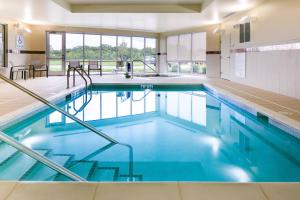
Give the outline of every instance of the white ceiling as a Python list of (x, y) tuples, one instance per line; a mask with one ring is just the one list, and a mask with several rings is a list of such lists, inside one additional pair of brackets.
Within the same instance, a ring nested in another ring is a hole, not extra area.
[(135, 4), (133, 3), (147, 3), (145, 4), (152, 3), (168, 4), (175, 3), (200, 3), (204, 1), (202, 0), (63, 0), (65, 1), (72, 4), (82, 4), (89, 3), (93, 4), (98, 3), (111, 3), (109, 4), (116, 3), (120, 3), (124, 4), (129, 3)]
[[(97, 27), (102, 28), (137, 30), (153, 32), (164, 32), (189, 28), (212, 24), (216, 24), (221, 22), (223, 17), (232, 12), (237, 12), (246, 10), (252, 8), (263, 0), (214, 0), (200, 13), (72, 13), (50, 0), (0, 0), (0, 21), (14, 20), (32, 24), (42, 24), (72, 26)], [(200, 1), (192, 0), (141, 0), (111, 0), (108, 2), (120, 2), (124, 3), (131, 2), (149, 2), (153, 3), (158, 2), (162, 3), (169, 2), (185, 3), (189, 2), (196, 3)], [(64, 0), (67, 1), (79, 3), (85, 2), (98, 2), (102, 3), (109, 0)]]

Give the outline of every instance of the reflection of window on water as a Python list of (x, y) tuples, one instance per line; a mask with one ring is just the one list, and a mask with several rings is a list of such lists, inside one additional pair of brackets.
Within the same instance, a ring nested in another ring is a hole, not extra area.
[(206, 97), (205, 93), (201, 92), (184, 93), (184, 92), (178, 93), (180, 92), (168, 92), (167, 95), (166, 93), (167, 97), (166, 106), (167, 114), (177, 117), (184, 120), (194, 122), (192, 123), (198, 124), (204, 126), (206, 126)]
[(248, 137), (243, 133), (240, 131), (239, 134), (239, 147), (240, 151), (241, 151), (246, 154), (249, 154), (250, 146), (250, 141), (249, 137)]
[[(66, 105), (67, 111), (79, 119), (84, 121), (88, 121), (104, 119), (109, 119), (119, 117), (123, 117), (127, 116), (147, 113), (156, 111), (156, 93), (147, 89), (146, 91), (130, 92), (126, 92), (122, 91), (118, 92), (105, 92), (93, 93), (92, 97), (88, 104), (81, 111), (80, 109), (86, 100), (84, 96), (79, 97), (72, 102)], [(57, 123), (74, 123), (74, 121), (64, 116), (57, 112), (55, 112), (49, 115), (48, 124), (51, 125), (57, 125)]]
[[(116, 110), (117, 112), (116, 105), (116, 99), (117, 101), (116, 93), (114, 92), (108, 92), (106, 93), (102, 93), (101, 106), (102, 110), (101, 111), (102, 115), (102, 119), (113, 118), (117, 117), (116, 116)], [(100, 117), (99, 115), (99, 117), (98, 120)]]
[(145, 112), (144, 101), (144, 92), (134, 92), (133, 94), (132, 109), (132, 113), (133, 115), (137, 114), (141, 114)]
[(131, 114), (131, 100), (130, 102), (131, 96), (131, 92), (117, 92), (117, 97), (118, 103), (117, 101), (118, 113), (118, 117), (127, 116)]
[(63, 123), (63, 115), (59, 112), (56, 111), (54, 112), (49, 115), (48, 122), (50, 124), (58, 124)]

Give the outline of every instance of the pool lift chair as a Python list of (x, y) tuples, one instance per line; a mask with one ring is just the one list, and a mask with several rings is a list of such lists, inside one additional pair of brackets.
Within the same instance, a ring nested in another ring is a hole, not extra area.
[[(131, 78), (133, 78), (134, 74), (134, 63), (138, 62), (139, 63), (143, 63), (145, 67), (150, 69), (151, 70), (153, 75), (155, 76), (159, 76), (159, 72), (153, 68), (148, 64), (144, 61), (142, 60), (132, 60), (131, 63)], [(144, 72), (142, 75), (138, 75), (141, 76), (148, 76), (146, 75), (150, 73), (147, 72)], [(136, 76), (138, 76), (136, 73), (135, 77)]]

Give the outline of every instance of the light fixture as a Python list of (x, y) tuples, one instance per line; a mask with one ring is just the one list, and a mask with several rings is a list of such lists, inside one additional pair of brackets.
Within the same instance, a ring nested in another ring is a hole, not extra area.
[(257, 21), (257, 18), (255, 17), (248, 16), (244, 16), (238, 21), (241, 23), (249, 23)]
[(14, 24), (14, 27), (18, 33), (22, 34), (25, 33), (32, 33), (31, 29), (29, 29), (29, 28), (24, 26), (23, 24), (17, 23), (18, 24)]
[(220, 28), (221, 27), (218, 27), (213, 30), (213, 34), (222, 34), (226, 31), (225, 30)]

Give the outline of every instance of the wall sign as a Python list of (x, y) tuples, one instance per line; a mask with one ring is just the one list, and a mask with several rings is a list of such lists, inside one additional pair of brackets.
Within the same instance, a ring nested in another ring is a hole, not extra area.
[(17, 35), (16, 38), (16, 47), (17, 49), (21, 49), (24, 48), (25, 44), (24, 36), (22, 35)]

